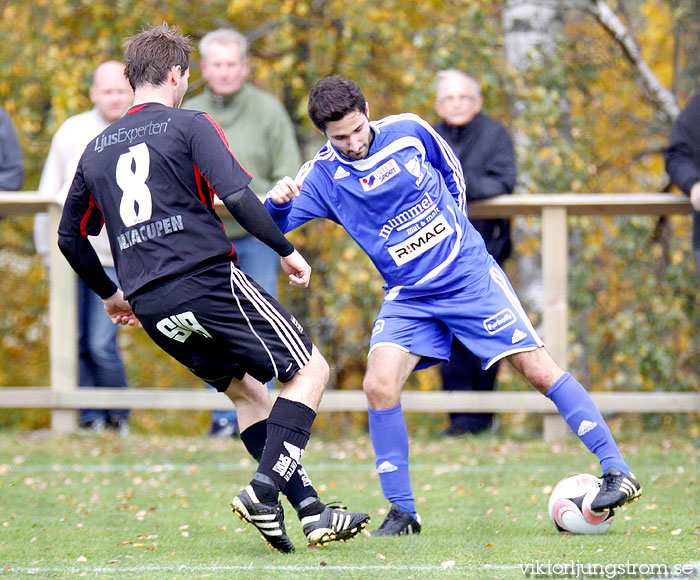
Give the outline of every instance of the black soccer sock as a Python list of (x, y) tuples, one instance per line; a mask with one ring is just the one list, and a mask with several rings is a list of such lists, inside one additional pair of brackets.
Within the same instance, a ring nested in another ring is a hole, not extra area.
[(259, 462), (262, 456), (267, 436), (267, 424), (265, 419), (264, 419), (250, 426), (240, 433), (240, 437), (250, 455), (258, 462)]
[[(302, 465), (298, 465), (294, 473), (285, 487), (284, 493), (294, 508), (299, 510), (313, 503), (312, 501), (304, 501), (310, 498), (318, 499), (318, 496), (308, 475)], [(252, 425), (243, 431), (240, 435), (241, 439), (250, 455), (259, 462), (262, 456), (267, 436), (267, 420), (262, 420)], [(320, 512), (314, 512), (306, 515), (313, 515)]]
[(309, 407), (301, 403), (278, 397), (273, 406), (267, 421), (267, 436), (263, 452), (258, 469), (251, 484), (262, 503), (274, 503), (277, 498), (277, 491), (285, 491), (289, 481), (296, 472), (302, 455), (309, 438), (311, 429), (316, 413)]

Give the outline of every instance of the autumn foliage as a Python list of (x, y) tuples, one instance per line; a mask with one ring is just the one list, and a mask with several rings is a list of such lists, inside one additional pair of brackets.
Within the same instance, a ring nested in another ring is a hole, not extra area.
[[(278, 96), (290, 112), (307, 157), (313, 155), (321, 142), (305, 115), (307, 92), (320, 77), (337, 72), (354, 79), (366, 90), (373, 118), (410, 110), (433, 122), (434, 76), (438, 69), (463, 68), (482, 80), (486, 112), (502, 121), (518, 136), (519, 192), (627, 192), (667, 190), (668, 182), (660, 153), (671, 129), (645, 98), (619, 48), (587, 11), (572, 10), (563, 15), (563, 34), (554, 53), (534, 57), (528, 71), (514, 70), (504, 59), (503, 3), (483, 0), (400, 0), (342, 2), (338, 0), (205, 0), (195, 3), (183, 0), (32, 0), (1, 3), (3, 41), (0, 45), (0, 97), (20, 132), (27, 165), (26, 190), (35, 190), (52, 135), (65, 118), (90, 108), (87, 94), (92, 71), (103, 59), (120, 58), (124, 39), (145, 26), (164, 21), (177, 24), (196, 41), (213, 27), (232, 26), (247, 34), (251, 42), (254, 83)], [(579, 218), (571, 221), (570, 321), (571, 367), (593, 390), (697, 390), (700, 316), (696, 301), (698, 282), (692, 263), (689, 216), (661, 220), (647, 217)], [(363, 253), (337, 226), (318, 222), (292, 235), (315, 270), (310, 290), (282, 289), (282, 301), (299, 316), (333, 367), (332, 386), (360, 389), (369, 331), (382, 296), (380, 279)], [(0, 291), (3, 297), (0, 321), (0, 386), (48, 385), (46, 275), (33, 249), (30, 217), (3, 219), (0, 231)], [(618, 4), (641, 45), (644, 57), (661, 82), (677, 94), (680, 107), (698, 85), (694, 61), (698, 42), (692, 2), (658, 0), (630, 1)], [(152, 346), (143, 333), (129, 328), (121, 334), (131, 387), (191, 387), (198, 382)], [(6, 412), (0, 424), (42, 425), (47, 421), (47, 413)], [(435, 369), (415, 375), (411, 388), (440, 388)], [(537, 253), (539, 240), (521, 239), (515, 253)], [(504, 368), (500, 388), (524, 388), (517, 378)], [(195, 52), (190, 91), (202, 89)], [(146, 427), (157, 420), (144, 414)]]

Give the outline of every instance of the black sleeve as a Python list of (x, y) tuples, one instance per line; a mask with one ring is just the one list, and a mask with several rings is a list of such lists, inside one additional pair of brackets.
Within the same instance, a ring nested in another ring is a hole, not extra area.
[(273, 220), (264, 206), (250, 188), (246, 187), (240, 194), (234, 194), (225, 198), (223, 202), (231, 214), (244, 229), (274, 250), (282, 257), (292, 254), (295, 248), (291, 242), (287, 240)]
[(103, 299), (108, 298), (114, 294), (118, 288), (105, 272), (88, 238), (83, 236), (68, 236), (59, 234), (58, 242), (59, 248), (73, 269), (88, 286)]
[(665, 164), (667, 172), (673, 182), (688, 196), (694, 184), (700, 181), (700, 95), (696, 95), (688, 103), (677, 119), (673, 127), (670, 144), (664, 153)]

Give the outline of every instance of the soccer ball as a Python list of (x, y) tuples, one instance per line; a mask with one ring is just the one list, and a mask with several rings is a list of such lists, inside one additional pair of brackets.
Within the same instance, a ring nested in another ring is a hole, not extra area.
[(559, 532), (573, 534), (603, 534), (610, 528), (614, 515), (613, 510), (605, 512), (593, 512), (589, 506), (601, 487), (601, 479), (591, 474), (574, 474), (564, 478), (556, 484), (549, 498), (548, 507), (550, 518)]

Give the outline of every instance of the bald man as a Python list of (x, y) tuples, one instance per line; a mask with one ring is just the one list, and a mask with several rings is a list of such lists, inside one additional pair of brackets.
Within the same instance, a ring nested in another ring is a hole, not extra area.
[[(94, 106), (92, 110), (67, 118), (54, 135), (41, 177), (39, 192), (46, 195), (54, 196), (59, 203), (64, 203), (81, 155), (90, 141), (112, 123), (122, 117), (133, 101), (133, 91), (124, 74), (124, 65), (120, 62), (110, 60), (99, 65), (94, 72), (89, 95)], [(113, 325), (103, 306), (101, 298), (87, 287), (82, 281), (78, 280), (79, 370), (79, 386), (116, 387), (127, 387), (125, 368), (117, 348), (116, 340), (118, 327)], [(115, 429), (122, 437), (128, 433), (128, 411), (91, 409), (80, 411), (80, 427), (100, 431), (106, 428)], [(105, 230), (90, 240), (109, 276), (116, 280), (114, 264)], [(34, 236), (37, 252), (47, 259), (49, 251), (49, 227), (47, 214), (38, 214), (35, 221)]]

